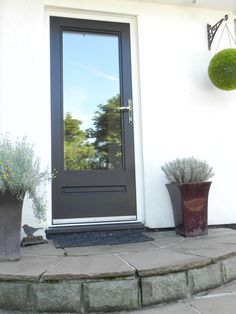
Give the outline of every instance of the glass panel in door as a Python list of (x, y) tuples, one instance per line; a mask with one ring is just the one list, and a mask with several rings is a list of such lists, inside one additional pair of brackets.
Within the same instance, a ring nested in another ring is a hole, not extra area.
[(68, 31), (63, 31), (63, 108), (64, 130), (64, 170), (74, 171), (81, 170), (103, 170), (122, 169), (123, 163), (121, 121), (121, 111), (117, 108), (121, 107), (120, 94), (119, 35), (113, 35), (88, 32)]

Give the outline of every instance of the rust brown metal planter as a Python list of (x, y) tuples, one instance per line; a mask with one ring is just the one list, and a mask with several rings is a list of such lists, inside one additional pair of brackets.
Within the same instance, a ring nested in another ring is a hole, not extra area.
[(13, 195), (9, 193), (0, 194), (0, 261), (10, 261), (19, 260), (20, 256), (20, 243), (21, 225), (21, 221), (23, 200), (19, 200)]
[(174, 183), (166, 184), (166, 186), (170, 195), (172, 205), (174, 214), (175, 228), (177, 233), (186, 237), (191, 237), (205, 235), (208, 233), (208, 196), (211, 182), (203, 182), (201, 183)]

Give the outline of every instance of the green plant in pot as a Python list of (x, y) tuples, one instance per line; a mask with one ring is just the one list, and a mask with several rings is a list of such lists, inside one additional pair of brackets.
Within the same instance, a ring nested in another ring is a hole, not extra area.
[(175, 228), (177, 233), (184, 236), (189, 237), (204, 235), (208, 234), (208, 196), (211, 183), (209, 179), (214, 175), (213, 170), (205, 161), (199, 160), (193, 157), (180, 159), (178, 158), (165, 164), (161, 168), (169, 182), (166, 186), (169, 193), (174, 214)]
[(37, 220), (45, 220), (46, 204), (43, 200), (43, 197), (37, 193), (37, 188), (42, 183), (51, 179), (51, 175), (47, 170), (43, 172), (40, 171), (40, 162), (38, 158), (36, 158), (31, 144), (27, 142), (26, 138), (13, 142), (6, 136), (0, 139), (0, 261), (11, 260), (18, 260), (20, 256), (20, 245), (21, 223), (21, 218), (23, 201), (26, 195), (32, 199), (32, 209)]

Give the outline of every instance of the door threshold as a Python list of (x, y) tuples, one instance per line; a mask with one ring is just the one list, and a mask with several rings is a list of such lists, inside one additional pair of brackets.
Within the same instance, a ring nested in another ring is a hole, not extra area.
[(145, 230), (145, 227), (143, 223), (139, 222), (135, 222), (131, 223), (127, 223), (113, 223), (109, 224), (83, 225), (71, 226), (73, 225), (63, 226), (50, 226), (46, 231), (46, 235), (50, 234), (67, 233), (83, 232), (100, 231), (118, 230), (141, 229)]
[(102, 217), (82, 218), (62, 219), (53, 219), (53, 225), (59, 226), (76, 225), (83, 225), (107, 223), (122, 223), (126, 221), (127, 222), (137, 222), (137, 218), (136, 215), (131, 215), (133, 216), (126, 216)]

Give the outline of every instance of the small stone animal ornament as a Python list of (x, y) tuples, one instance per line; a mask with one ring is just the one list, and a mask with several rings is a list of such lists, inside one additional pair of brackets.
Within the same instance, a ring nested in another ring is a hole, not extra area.
[(44, 228), (35, 228), (30, 226), (26, 224), (25, 223), (22, 227), (24, 231), (27, 236), (27, 237), (34, 236), (34, 234), (37, 230), (42, 229)]

